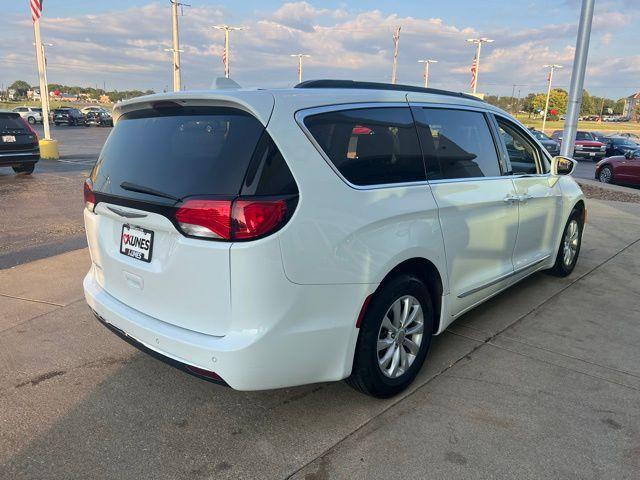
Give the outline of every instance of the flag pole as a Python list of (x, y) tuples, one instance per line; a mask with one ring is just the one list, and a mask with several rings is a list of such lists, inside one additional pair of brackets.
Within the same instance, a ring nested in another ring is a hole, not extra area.
[(44, 132), (44, 140), (51, 140), (49, 120), (49, 109), (48, 98), (46, 98), (47, 92), (46, 75), (42, 42), (40, 30), (40, 19), (37, 17), (34, 21), (34, 31), (39, 82)]
[(30, 0), (29, 4), (34, 27), (34, 34), (40, 93), (40, 98), (42, 110), (42, 117), (44, 132), (44, 138), (39, 140), (40, 153), (40, 157), (44, 159), (57, 160), (59, 159), (58, 145), (56, 140), (51, 139), (49, 119), (49, 103), (48, 86), (46, 72), (46, 65), (44, 47), (41, 36), (40, 27), (40, 20), (42, 13), (42, 0)]

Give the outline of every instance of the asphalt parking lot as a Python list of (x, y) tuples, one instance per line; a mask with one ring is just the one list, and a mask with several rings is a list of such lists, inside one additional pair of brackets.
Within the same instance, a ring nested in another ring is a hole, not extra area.
[(102, 327), (93, 317), (84, 302), (81, 282), (90, 262), (83, 242), (81, 185), (109, 129), (59, 128), (55, 135), (61, 140), (62, 162), (41, 162), (32, 177), (14, 176), (10, 169), (0, 169), (1, 214), (0, 293), (0, 479), (78, 479), (95, 478), (158, 479), (294, 478), (308, 480), (390, 478), (569, 478), (638, 479), (640, 473), (640, 204), (588, 200), (588, 220), (580, 260), (575, 272), (564, 280), (539, 273), (457, 320), (435, 343), (419, 376), (409, 392), (384, 402), (363, 396), (341, 382), (261, 392), (239, 392), (193, 378), (135, 350)]
[[(0, 167), (0, 216), (3, 220), (0, 224), (0, 268), (7, 268), (22, 263), (86, 246), (82, 217), (82, 184), (96, 160), (111, 128), (61, 127), (52, 126), (52, 137), (58, 140), (61, 157), (60, 161), (39, 161), (33, 176), (15, 175), (12, 169)], [(42, 125), (37, 125), (36, 129), (42, 139)]]
[(387, 478), (638, 478), (640, 463), (640, 289), (640, 206), (636, 204), (590, 201), (589, 219), (578, 269), (565, 280), (537, 274), (460, 319), (435, 342), (422, 371), (410, 392), (385, 402), (362, 396), (341, 382), (262, 392), (239, 392), (198, 380), (138, 352), (102, 327), (91, 315), (82, 298), (81, 280), (90, 263), (85, 248), (0, 271), (0, 474), (0, 478), (123, 478), (148, 479), (201, 478), (298, 478), (302, 479)]

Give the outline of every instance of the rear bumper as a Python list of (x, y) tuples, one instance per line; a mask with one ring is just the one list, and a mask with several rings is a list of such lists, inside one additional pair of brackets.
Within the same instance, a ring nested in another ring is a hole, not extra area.
[(26, 163), (34, 163), (40, 160), (40, 152), (38, 147), (38, 149), (26, 151), (0, 152), (0, 166), (11, 166), (18, 165)]
[[(95, 279), (92, 268), (83, 281), (86, 301), (99, 319), (114, 332), (173, 365), (187, 371), (190, 366), (216, 373), (230, 387), (240, 390), (260, 390), (342, 379), (350, 375), (358, 332), (355, 323), (362, 300), (376, 285), (315, 285), (303, 286), (291, 284), (292, 289), (306, 291), (297, 291), (278, 314), (256, 311), (252, 320), (259, 328), (231, 328), (225, 336), (214, 336), (200, 333), (163, 322), (129, 307), (106, 292)], [(245, 318), (239, 319), (238, 324), (247, 323)], [(307, 319), (303, 315), (303, 309), (308, 309)], [(259, 295), (253, 290), (250, 295)], [(295, 292), (282, 292), (286, 295)]]

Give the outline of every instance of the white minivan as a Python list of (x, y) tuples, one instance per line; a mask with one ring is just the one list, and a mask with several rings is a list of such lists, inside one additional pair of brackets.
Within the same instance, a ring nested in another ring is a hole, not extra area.
[(583, 193), (570, 175), (576, 162), (563, 157), (552, 158), (528, 130), (505, 112), (468, 95), (417, 87), (334, 80), (307, 81), (291, 89), (182, 92), (141, 97), (118, 104), (114, 110), (115, 125), (84, 188), (86, 230), (93, 265), (83, 282), (86, 300), (99, 320), (127, 341), (189, 373), (242, 390), (257, 390), (344, 379), (352, 386), (375, 397), (390, 397), (410, 385), (425, 360), (432, 335), (441, 334), (454, 319), (534, 272), (544, 269), (561, 276), (571, 274), (578, 258), (586, 213)]

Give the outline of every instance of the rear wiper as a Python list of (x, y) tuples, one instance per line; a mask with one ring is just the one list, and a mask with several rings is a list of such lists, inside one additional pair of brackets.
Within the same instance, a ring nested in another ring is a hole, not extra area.
[(181, 201), (181, 199), (172, 195), (144, 186), (129, 182), (124, 182), (120, 183), (120, 187), (125, 190), (135, 192), (142, 193), (173, 200), (177, 202)]

